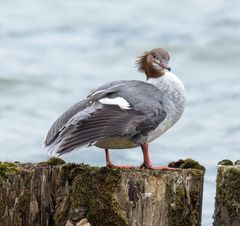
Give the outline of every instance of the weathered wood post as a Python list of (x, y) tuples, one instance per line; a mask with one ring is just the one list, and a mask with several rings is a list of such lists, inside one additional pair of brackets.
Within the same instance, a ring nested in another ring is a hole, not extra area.
[(180, 168), (172, 171), (166, 170), (160, 170), (156, 171), (133, 169), (135, 170), (125, 170), (90, 167), (86, 165), (72, 164), (63, 164), (62, 160), (55, 159), (51, 159), (47, 162), (32, 165), (0, 163), (0, 226), (74, 226), (72, 225), (81, 226), (121, 226), (125, 225), (136, 226), (197, 226), (201, 225), (202, 192), (203, 188), (204, 168), (196, 162), (192, 160), (181, 160), (175, 163), (171, 163), (171, 166)]
[(240, 226), (240, 161), (238, 161), (234, 164), (229, 160), (224, 160), (218, 163), (218, 168), (216, 186), (215, 210), (214, 215), (214, 221), (213, 226)]

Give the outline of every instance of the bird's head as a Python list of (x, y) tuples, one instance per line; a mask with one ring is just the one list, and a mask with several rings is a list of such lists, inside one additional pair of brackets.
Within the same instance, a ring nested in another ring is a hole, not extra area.
[(164, 75), (165, 71), (166, 70), (170, 71), (171, 70), (168, 64), (170, 57), (168, 52), (162, 48), (156, 48), (152, 50), (145, 52), (142, 56), (138, 57), (138, 58), (136, 62), (138, 70), (138, 71), (143, 72), (146, 74), (147, 78), (156, 78), (161, 76)]

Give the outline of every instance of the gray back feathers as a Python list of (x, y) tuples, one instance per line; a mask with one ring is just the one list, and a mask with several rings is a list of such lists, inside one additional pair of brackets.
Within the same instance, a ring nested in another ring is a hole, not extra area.
[[(99, 139), (106, 137), (112, 137), (116, 136), (132, 138), (136, 137), (157, 127), (160, 122), (166, 117), (166, 113), (163, 108), (159, 92), (155, 86), (144, 82), (131, 80), (129, 81), (119, 81), (106, 84), (100, 87), (93, 92), (84, 100), (76, 104), (64, 113), (54, 122), (47, 135), (45, 144), (50, 151), (55, 151), (60, 154), (71, 151), (75, 148), (83, 146), (90, 146)], [(100, 103), (98, 100), (106, 97), (110, 98), (121, 97), (131, 104), (132, 109), (122, 109), (118, 106), (114, 105), (105, 105)]]

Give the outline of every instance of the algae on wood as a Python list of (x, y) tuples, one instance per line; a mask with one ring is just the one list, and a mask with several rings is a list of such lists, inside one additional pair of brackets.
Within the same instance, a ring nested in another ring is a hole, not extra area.
[[(231, 160), (224, 160), (219, 162), (218, 166), (216, 192), (215, 204), (214, 221), (213, 226), (240, 226), (240, 164), (233, 164)], [(239, 163), (239, 161), (235, 162)]]
[(54, 160), (46, 163), (22, 165), (17, 163), (13, 171), (4, 170), (4, 176), (0, 176), (0, 226), (66, 226), (64, 225), (72, 226), (76, 225), (89, 226), (122, 226), (126, 225), (135, 226), (196, 226), (201, 224), (202, 193), (204, 170), (199, 164), (192, 160), (180, 161), (170, 165), (180, 168), (175, 170), (160, 170), (156, 171), (133, 169), (135, 170), (125, 170), (90, 167), (86, 165), (78, 164), (64, 164), (60, 161), (59, 163)]

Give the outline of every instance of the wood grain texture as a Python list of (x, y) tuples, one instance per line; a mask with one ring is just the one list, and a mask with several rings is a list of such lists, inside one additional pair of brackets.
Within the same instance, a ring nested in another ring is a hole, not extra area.
[(203, 187), (204, 170), (192, 169), (160, 170), (156, 171), (133, 169), (135, 170), (125, 170), (90, 167), (86, 165), (78, 164), (66, 164), (58, 165), (52, 161), (55, 164), (46, 163), (22, 165), (23, 164), (15, 164), (15, 169), (2, 174), (0, 178), (0, 226), (56, 226), (74, 225), (97, 226), (120, 226), (125, 225), (140, 226), (197, 226), (201, 225), (202, 191)]

